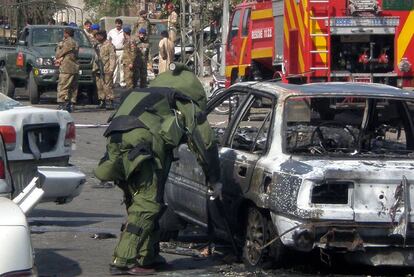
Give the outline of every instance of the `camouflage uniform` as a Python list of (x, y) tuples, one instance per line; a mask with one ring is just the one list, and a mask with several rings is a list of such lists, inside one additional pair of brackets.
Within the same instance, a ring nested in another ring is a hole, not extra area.
[(169, 39), (175, 44), (177, 32), (178, 26), (178, 14), (174, 11), (172, 11), (169, 15), (167, 21), (169, 35)]
[[(131, 88), (135, 87), (136, 82), (135, 77), (135, 73), (137, 62), (137, 48), (136, 41), (130, 37), (125, 39), (124, 46), (124, 50), (122, 58), (122, 62), (124, 71), (124, 79), (126, 84), (126, 88)], [(130, 65), (132, 65), (132, 68), (130, 68)]]
[(206, 103), (206, 98), (203, 87), (194, 74), (188, 71), (183, 72), (174, 75), (170, 72), (162, 74), (159, 80), (155, 80), (154, 87), (135, 90), (126, 95), (104, 134), (107, 138), (107, 152), (95, 171), (97, 178), (104, 181), (115, 181), (124, 192), (125, 196), (128, 214), (127, 223), (121, 235), (120, 240), (114, 251), (112, 265), (119, 268), (124, 268), (129, 265), (138, 263), (139, 266), (149, 266), (153, 265), (158, 254), (157, 248), (159, 231), (157, 227), (157, 223), (161, 211), (163, 190), (173, 157), (172, 150), (187, 139), (190, 148), (195, 154), (205, 173), (208, 182), (213, 188), (217, 187), (220, 174), (217, 145), (215, 140), (215, 136), (204, 114)]
[(135, 25), (134, 26), (133, 33), (131, 34), (137, 34), (140, 29), (143, 28), (147, 31), (147, 40), (149, 40), (149, 36), (151, 35), (151, 24), (149, 20), (150, 19), (145, 18), (141, 16), (140, 16), (137, 21)]
[(137, 61), (136, 72), (136, 80), (138, 80), (139, 78), (140, 83), (139, 87), (143, 88), (147, 86), (147, 78), (148, 62), (150, 55), (150, 45), (147, 38), (145, 40), (141, 40), (139, 39), (136, 41), (137, 45), (137, 56), (136, 63)]
[(57, 102), (61, 103), (70, 101), (72, 103), (76, 103), (77, 95), (78, 91), (78, 87), (79, 65), (77, 61), (77, 57), (79, 48), (77, 43), (72, 37), (68, 37), (63, 39), (58, 45), (55, 55), (56, 59), (64, 58), (60, 64), (59, 69), (59, 76), (57, 92)]
[(95, 37), (95, 35), (96, 31), (91, 31), (93, 32), (87, 33), (87, 36), (89, 40), (93, 47), (95, 47), (98, 43), (98, 42)]
[[(115, 49), (111, 42), (109, 40), (105, 40), (103, 43), (99, 43), (96, 47), (97, 53), (97, 58), (99, 59), (98, 63), (95, 63), (92, 71), (100, 73), (96, 74), (96, 83), (98, 96), (99, 100), (103, 101), (107, 100), (112, 101), (113, 99), (113, 89), (112, 91), (113, 83), (113, 75), (115, 68), (116, 64), (116, 60)], [(103, 72), (99, 72), (101, 69), (99, 67), (99, 61), (102, 65)]]

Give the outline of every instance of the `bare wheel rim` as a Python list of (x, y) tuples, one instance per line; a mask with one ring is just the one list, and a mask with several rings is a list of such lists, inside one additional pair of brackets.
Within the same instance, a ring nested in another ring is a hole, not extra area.
[(248, 218), (247, 230), (246, 235), (246, 257), (249, 263), (254, 266), (260, 263), (263, 255), (263, 251), (259, 248), (264, 245), (265, 237), (265, 228), (263, 218), (260, 212), (256, 209), (252, 209)]

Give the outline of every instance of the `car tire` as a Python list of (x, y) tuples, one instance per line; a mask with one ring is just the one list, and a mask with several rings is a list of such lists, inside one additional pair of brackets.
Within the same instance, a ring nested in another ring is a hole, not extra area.
[(171, 208), (167, 206), (166, 210), (163, 212), (158, 222), (158, 223), (160, 230), (160, 241), (168, 242), (169, 241), (178, 237), (179, 230), (182, 230), (186, 228), (187, 224), (181, 217), (174, 212)]
[(277, 240), (265, 249), (259, 249), (278, 235), (274, 225), (271, 220), (267, 212), (252, 206), (247, 209), (247, 217), (245, 227), (245, 239), (243, 249), (243, 261), (247, 269), (270, 268), (281, 266), (283, 254), (285, 249), (280, 239)]
[(15, 93), (15, 87), (14, 83), (11, 79), (5, 67), (1, 68), (1, 92), (9, 97), (13, 98)]
[(40, 93), (39, 88), (35, 81), (33, 71), (30, 71), (27, 86), (27, 90), (29, 95), (30, 103), (33, 104), (38, 104), (40, 99)]
[(98, 97), (97, 90), (96, 86), (91, 86), (89, 90), (88, 91), (88, 98), (89, 104), (93, 105), (98, 104)]

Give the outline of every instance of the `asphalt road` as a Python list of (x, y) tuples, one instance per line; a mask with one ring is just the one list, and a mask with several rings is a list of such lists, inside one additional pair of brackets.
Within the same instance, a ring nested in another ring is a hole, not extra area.
[[(81, 194), (70, 203), (63, 205), (57, 205), (53, 203), (43, 203), (38, 205), (29, 218), (32, 231), (32, 239), (36, 254), (36, 262), (39, 272), (39, 276), (108, 276), (108, 265), (118, 238), (106, 237), (102, 239), (93, 238), (98, 234), (119, 236), (119, 228), (125, 217), (125, 210), (121, 203), (122, 195), (118, 188), (94, 188), (99, 182), (91, 173), (104, 152), (105, 146), (105, 140), (103, 136), (104, 127), (91, 128), (95, 125), (104, 125), (112, 112), (96, 110), (93, 106), (81, 106), (72, 115), (77, 125), (76, 149), (70, 161), (80, 168), (87, 176), (87, 181)], [(231, 255), (224, 258), (229, 252), (228, 248), (217, 246), (218, 254), (205, 259), (191, 256), (199, 251), (193, 248), (202, 245), (195, 243), (169, 243), (162, 247), (170, 253), (161, 253), (167, 260), (169, 264), (158, 272), (158, 276), (322, 276), (349, 276), (384, 275), (391, 276), (406, 275), (406, 273), (395, 269), (375, 269), (341, 265), (330, 268), (324, 266), (318, 262), (318, 255), (305, 255), (291, 254), (289, 265), (282, 269), (270, 270), (247, 271), (241, 263), (226, 263)], [(50, 99), (43, 99), (45, 102), (39, 106), (55, 109), (58, 105), (50, 103)], [(191, 232), (183, 232), (182, 238), (191, 238)], [(23, 98), (22, 102), (27, 104), (27, 100)]]

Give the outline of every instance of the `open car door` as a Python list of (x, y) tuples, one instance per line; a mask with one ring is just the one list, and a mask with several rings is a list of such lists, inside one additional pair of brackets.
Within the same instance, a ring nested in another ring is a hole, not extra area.
[[(174, 155), (178, 160), (173, 163), (168, 178), (165, 189), (164, 199), (168, 206), (177, 214), (189, 221), (202, 226), (207, 227), (208, 223), (208, 187), (206, 183), (206, 177), (194, 154), (193, 154), (185, 143), (177, 148)], [(221, 153), (220, 146), (233, 119), (233, 115), (235, 114), (242, 102), (243, 97), (232, 91), (225, 91), (212, 99), (209, 103), (207, 112), (208, 114), (207, 119), (215, 132), (219, 143), (219, 154)]]

